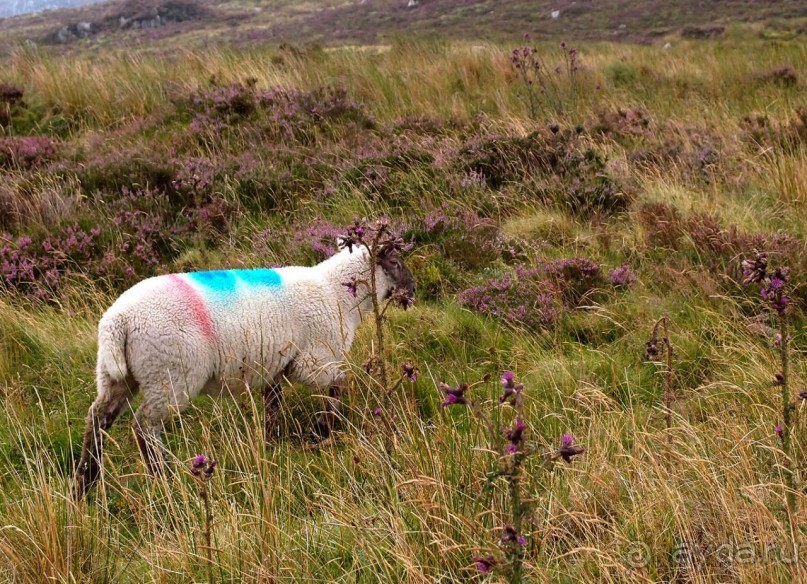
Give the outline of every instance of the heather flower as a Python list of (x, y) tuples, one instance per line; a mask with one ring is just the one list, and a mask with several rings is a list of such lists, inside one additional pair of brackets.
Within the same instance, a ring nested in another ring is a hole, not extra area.
[(457, 387), (452, 387), (442, 382), (438, 385), (440, 390), (445, 393), (445, 398), (441, 405), (444, 408), (451, 405), (464, 405), (468, 403), (467, 399), (463, 395), (468, 388), (468, 384), (464, 383), (459, 384)]
[(609, 274), (608, 279), (611, 284), (616, 287), (627, 287), (632, 283), (636, 281), (637, 277), (628, 264), (624, 264), (612, 270)]
[(402, 363), (401, 368), (402, 366), (402, 372), (403, 376), (407, 378), (412, 383), (416, 382), (418, 375), (417, 369), (415, 365), (410, 365), (407, 363)]
[(571, 434), (566, 433), (561, 436), (561, 448), (555, 453), (555, 458), (561, 457), (567, 464), (571, 462), (573, 457), (583, 453), (584, 449), (573, 445), (574, 439)]
[(373, 411), (373, 415), (376, 416), (381, 416), (383, 412), (382, 408), (379, 406), (380, 407), (376, 407)]
[(516, 384), (514, 381), (514, 376), (512, 372), (507, 371), (502, 374), (501, 381), (504, 390), (499, 399), (499, 403), (502, 404), (506, 402), (514, 406), (516, 405), (518, 397), (523, 389), (524, 385), (520, 383)]
[[(774, 336), (774, 346), (779, 347), (781, 346), (782, 342), (782, 334), (777, 332)], [(790, 342), (792, 340), (792, 336), (787, 334), (786, 338), (786, 342)]]
[(505, 453), (514, 454), (519, 451), (519, 449), (524, 440), (524, 432), (526, 428), (526, 424), (522, 420), (518, 419), (513, 428), (503, 430), (504, 435), (510, 441), (505, 447)]
[(484, 557), (479, 556), (475, 556), (473, 560), (476, 565), (477, 569), (483, 574), (489, 574), (497, 563), (495, 559), (492, 555), (489, 555)]

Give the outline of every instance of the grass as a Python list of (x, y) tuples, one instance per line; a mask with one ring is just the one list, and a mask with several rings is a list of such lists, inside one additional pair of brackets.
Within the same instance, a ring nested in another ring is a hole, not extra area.
[[(582, 66), (574, 92), (564, 74), (555, 78), (556, 97), (532, 120), (508, 58), (511, 44), (410, 41), (375, 51), (214, 47), (200, 54), (181, 50), (57, 54), (22, 48), (4, 60), (2, 80), (24, 88), (26, 105), (3, 131), (3, 138), (49, 133), (58, 143), (57, 154), (37, 167), (0, 160), (0, 211), (22, 209), (0, 217), (6, 255), (27, 235), (37, 250), (48, 235), (66, 250), (58, 282), (44, 301), (30, 298), (28, 285), (3, 274), (0, 301), (0, 576), (15, 582), (210, 581), (199, 487), (187, 471), (190, 458), (202, 452), (220, 464), (208, 486), (212, 516), (212, 580), (225, 582), (306, 581), (498, 581), (478, 574), (471, 557), (493, 553), (508, 517), (506, 484), (485, 481), (498, 459), (466, 409), (440, 408), (438, 385), (491, 379), (471, 390), (480, 406), (495, 412), (501, 372), (511, 369), (524, 384), (528, 443), (539, 453), (554, 452), (564, 431), (573, 433), (586, 454), (538, 474), (539, 457), (525, 460), (522, 484), (533, 511), (525, 526), (524, 581), (792, 581), (804, 576), (806, 557), (786, 562), (794, 543), (805, 546), (804, 416), (795, 417), (793, 434), (797, 508), (794, 533), (787, 516), (786, 461), (773, 427), (780, 422), (781, 398), (772, 381), (779, 361), (754, 294), (738, 285), (737, 262), (753, 252), (751, 234), (785, 233), (805, 242), (805, 147), (796, 112), (802, 105), (807, 48), (802, 39), (766, 41), (741, 26), (723, 41), (677, 41), (673, 48), (592, 42), (578, 45)], [(152, 274), (178, 270), (316, 261), (312, 240), (294, 237), (319, 218), (340, 227), (359, 217), (385, 215), (418, 238), (407, 259), (418, 281), (418, 304), (408, 312), (392, 311), (386, 334), (391, 371), (404, 361), (418, 364), (420, 379), (403, 385), (390, 402), (399, 423), (391, 435), (379, 432), (377, 384), (362, 368), (375, 340), (370, 325), (362, 328), (351, 355), (344, 432), (315, 449), (299, 438), (310, 429), (322, 398), (301, 387), (287, 387), (279, 441), (266, 447), (258, 398), (248, 395), (221, 401), (201, 398), (166, 428), (173, 472), (152, 480), (138, 458), (127, 411), (110, 432), (102, 482), (85, 505), (71, 501), (70, 481), (94, 387), (95, 327), (100, 314), (127, 285)], [(460, 307), (456, 292), (508, 271), (515, 264), (586, 256), (607, 270), (628, 262), (639, 280), (624, 290), (603, 283), (550, 326), (533, 330)], [(251, 78), (258, 92), (277, 87), (304, 93), (292, 105), (224, 115), (193, 104), (195, 99)], [(790, 383), (794, 397), (804, 389), (804, 264), (800, 248), (788, 248), (776, 260), (791, 264), (794, 289)], [(654, 323), (668, 316), (675, 400), (665, 409), (663, 369), (643, 354)], [(566, 198), (571, 189), (595, 187), (603, 176), (627, 197), (627, 207), (590, 213)], [(347, 102), (320, 96), (316, 107), (347, 107), (314, 120), (304, 110), (305, 93), (324, 85), (344, 86)], [(211, 185), (187, 187), (186, 162), (203, 158), (210, 166)], [(100, 230), (87, 251), (69, 246), (64, 229)], [(133, 232), (152, 246), (157, 260), (138, 260), (124, 245)], [(801, 75), (795, 87), (760, 76), (786, 63)], [(595, 175), (579, 174), (579, 157), (590, 150), (605, 161)], [(439, 212), (461, 226), (442, 232), (417, 223)], [(556, 45), (538, 44), (540, 58), (551, 67), (563, 61)], [(679, 218), (658, 226), (646, 209), (659, 204)], [(744, 119), (752, 114), (766, 115), (766, 131), (753, 136)], [(534, 159), (550, 149), (561, 159), (546, 171)], [(107, 250), (134, 273), (100, 266)], [(499, 236), (520, 260), (484, 246)], [(196, 134), (191, 127), (205, 114), (218, 124)], [(127, 211), (156, 223), (115, 222)], [(281, 114), (291, 116), (292, 135), (282, 133)], [(483, 180), (471, 172), (473, 161), (484, 161)], [(698, 222), (705, 214), (716, 220), (717, 232)], [(648, 124), (627, 122), (641, 109)]]

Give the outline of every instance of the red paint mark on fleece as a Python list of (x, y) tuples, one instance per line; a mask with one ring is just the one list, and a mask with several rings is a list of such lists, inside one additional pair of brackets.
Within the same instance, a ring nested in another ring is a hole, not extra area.
[(204, 336), (209, 339), (214, 339), (216, 335), (213, 326), (209, 313), (201, 296), (194, 287), (187, 282), (179, 275), (174, 274), (167, 276), (174, 287), (181, 295), (188, 305)]

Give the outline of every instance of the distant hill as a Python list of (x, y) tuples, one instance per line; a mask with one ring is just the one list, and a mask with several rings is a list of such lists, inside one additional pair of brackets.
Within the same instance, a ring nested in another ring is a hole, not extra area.
[[(799, 35), (807, 31), (807, 3), (803, 0), (541, 0), (315, 0), (304, 2), (293, 0), (114, 0), (98, 4), (0, 20), (0, 51), (23, 42), (80, 47), (150, 45), (163, 49), (173, 44), (184, 47), (224, 43), (246, 45), (263, 42), (317, 43), (323, 45), (354, 44), (388, 44), (391, 40), (429, 37), (498, 40), (519, 38), (529, 31), (536, 39), (607, 40), (648, 43), (675, 33), (695, 38), (719, 38), (730, 24), (766, 22), (776, 29)], [(56, 4), (83, 4), (94, 0), (13, 0), (9, 11), (25, 4), (43, 8)]]
[(73, 8), (92, 3), (102, 2), (105, 0), (10, 0), (0, 4), (0, 18), (3, 18), (48, 10), (67, 8)]

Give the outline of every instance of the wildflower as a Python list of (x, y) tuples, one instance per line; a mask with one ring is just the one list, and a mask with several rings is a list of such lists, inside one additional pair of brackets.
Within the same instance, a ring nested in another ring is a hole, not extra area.
[(485, 574), (489, 574), (494, 566), (497, 564), (492, 554), (484, 557), (479, 556), (475, 556), (473, 560), (477, 568), (481, 573)]
[(464, 383), (460, 384), (456, 387), (452, 387), (446, 384), (441, 382), (439, 386), (440, 390), (446, 394), (445, 399), (440, 406), (444, 408), (450, 405), (464, 405), (468, 403), (466, 398), (464, 396), (465, 391), (468, 389), (468, 384)]
[(517, 399), (521, 392), (524, 386), (520, 383), (516, 384), (514, 380), (513, 372), (507, 371), (502, 374), (501, 380), (504, 390), (503, 394), (499, 399), (500, 404), (507, 402), (512, 405), (516, 404)]
[(522, 536), (519, 535), (515, 528), (509, 525), (505, 525), (501, 538), (501, 544), (506, 544), (512, 542), (518, 543), (522, 547), (526, 545), (526, 539)]
[(571, 462), (573, 457), (583, 453), (584, 449), (573, 445), (574, 439), (572, 434), (566, 433), (561, 436), (561, 448), (556, 453), (554, 458), (562, 458), (567, 464)]
[(373, 411), (373, 415), (376, 416), (381, 416), (383, 411), (381, 407), (379, 406), (380, 407), (376, 407)]
[(358, 243), (353, 237), (347, 236), (340, 236), (339, 240), (342, 246), (348, 249), (351, 254), (353, 247)]
[(652, 338), (646, 342), (646, 354), (649, 360), (655, 360), (659, 356), (660, 352), (657, 344), (658, 340), (656, 338)]
[(190, 472), (195, 476), (200, 478), (205, 481), (211, 478), (217, 465), (217, 462), (208, 458), (207, 456), (201, 454), (196, 456), (192, 459)]
[(807, 401), (807, 391), (803, 391), (799, 393), (799, 399)]
[(760, 283), (765, 279), (767, 271), (767, 254), (763, 253), (757, 253), (754, 259), (747, 259), (742, 262), (743, 273), (744, 277), (743, 284)]
[(416, 382), (418, 375), (417, 369), (415, 365), (410, 365), (407, 363), (402, 363), (402, 372), (403, 376), (407, 378), (412, 383)]
[[(782, 342), (782, 337), (781, 333), (776, 333), (774, 337), (774, 346), (778, 347), (781, 346)], [(792, 340), (792, 336), (787, 334), (786, 338), (786, 342), (790, 342)]]
[(627, 287), (638, 279), (628, 264), (624, 264), (611, 271), (608, 277), (610, 283), (616, 287)]
[(505, 451), (510, 454), (516, 453), (524, 440), (524, 430), (526, 429), (526, 425), (522, 420), (518, 419), (515, 425), (512, 429), (504, 429), (503, 433), (510, 443), (505, 446)]
[(357, 291), (358, 281), (354, 276), (351, 281), (343, 283), (342, 282), (342, 286), (346, 287), (348, 291), (354, 298), (357, 297)]
[(774, 387), (780, 386), (784, 384), (784, 376), (780, 373), (776, 373), (775, 376)]
[(775, 427), (775, 431), (776, 433), (780, 438), (783, 437), (784, 431), (782, 426), (780, 425), (776, 425)]
[(414, 304), (415, 300), (413, 295), (408, 291), (403, 289), (399, 289), (394, 291), (391, 297), (391, 301), (401, 308), (406, 309)]

